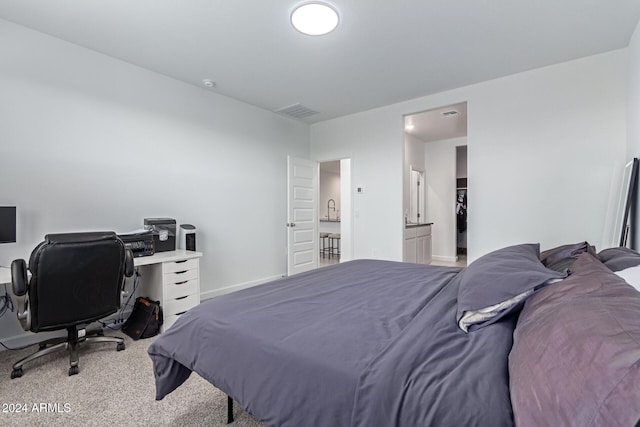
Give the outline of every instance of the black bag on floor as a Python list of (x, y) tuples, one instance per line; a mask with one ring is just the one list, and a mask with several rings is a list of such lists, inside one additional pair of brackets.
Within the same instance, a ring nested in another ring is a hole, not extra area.
[(122, 327), (122, 331), (135, 340), (152, 337), (156, 335), (160, 332), (160, 328), (163, 322), (163, 313), (159, 302), (143, 297), (137, 297), (131, 314)]

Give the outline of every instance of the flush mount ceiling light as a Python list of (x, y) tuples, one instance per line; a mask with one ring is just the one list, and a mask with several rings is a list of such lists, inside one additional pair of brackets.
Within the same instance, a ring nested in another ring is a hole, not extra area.
[(203, 85), (210, 88), (215, 88), (217, 85), (213, 80), (209, 79), (203, 79), (202, 82)]
[(323, 35), (332, 31), (337, 27), (339, 20), (339, 16), (337, 10), (332, 6), (323, 2), (306, 2), (296, 7), (291, 16), (291, 24), (300, 32), (307, 35)]

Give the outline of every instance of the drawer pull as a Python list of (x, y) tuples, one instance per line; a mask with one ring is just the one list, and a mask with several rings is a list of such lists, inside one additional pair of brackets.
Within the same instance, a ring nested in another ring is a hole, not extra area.
[(186, 260), (181, 260), (175, 261), (176, 264), (180, 263), (184, 263), (188, 261), (185, 259)]
[(183, 311), (179, 313), (174, 314), (177, 316), (179, 316), (187, 312), (185, 311)]
[(184, 270), (182, 271), (176, 272), (173, 274), (183, 274), (187, 272), (189, 270)]
[(182, 285), (189, 282), (188, 280), (185, 281), (173, 283), (176, 285)]
[(190, 295), (188, 295), (184, 296), (175, 298), (175, 300), (181, 300), (186, 298)]

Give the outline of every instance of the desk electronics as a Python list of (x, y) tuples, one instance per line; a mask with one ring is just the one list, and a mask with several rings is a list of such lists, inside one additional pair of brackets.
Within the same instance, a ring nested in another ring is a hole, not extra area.
[(196, 227), (190, 224), (181, 224), (179, 228), (179, 234), (178, 249), (185, 249), (191, 251), (196, 251)]
[(127, 248), (131, 249), (134, 257), (141, 257), (155, 255), (153, 233), (150, 231), (143, 231), (126, 234), (117, 235), (123, 242)]
[(175, 219), (169, 218), (144, 218), (144, 229), (153, 231), (154, 248), (155, 252), (174, 251), (176, 248), (176, 223)]
[(16, 207), (0, 206), (0, 243), (11, 243), (16, 242)]

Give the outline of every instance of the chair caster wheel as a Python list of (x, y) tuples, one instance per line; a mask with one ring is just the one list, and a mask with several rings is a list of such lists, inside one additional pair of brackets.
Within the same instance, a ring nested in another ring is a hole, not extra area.
[(21, 368), (17, 368), (19, 369), (14, 369), (11, 374), (11, 379), (13, 379), (17, 378), (22, 377), (23, 373), (23, 369)]
[(71, 366), (69, 369), (69, 376), (75, 375), (79, 373), (79, 369), (77, 365), (75, 366)]
[(121, 351), (125, 349), (125, 344), (123, 343), (118, 343), (117, 346), (117, 351)]

